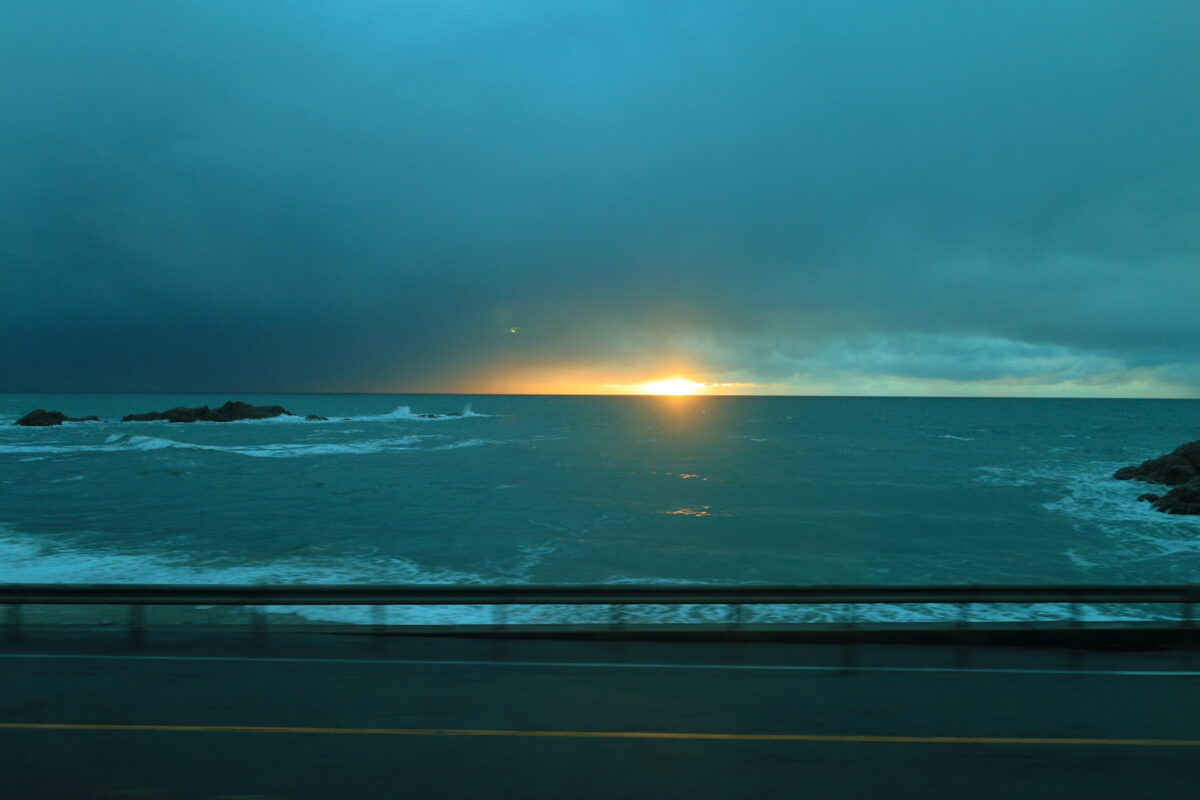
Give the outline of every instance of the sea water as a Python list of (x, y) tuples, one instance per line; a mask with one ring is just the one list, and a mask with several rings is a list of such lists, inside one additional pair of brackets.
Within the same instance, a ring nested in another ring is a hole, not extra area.
[[(1163, 515), (1134, 500), (1147, 485), (1111, 480), (1112, 471), (1200, 438), (1200, 401), (789, 397), (608, 397), (373, 395), (63, 395), (0, 395), (0, 582), (592, 584), (609, 583), (748, 584), (1188, 583), (1200, 581), (1200, 518)], [(228, 423), (119, 422), (123, 414), (219, 403), (229, 399), (284, 406), (299, 416)], [(101, 422), (28, 429), (10, 424), (34, 407), (101, 417)]]

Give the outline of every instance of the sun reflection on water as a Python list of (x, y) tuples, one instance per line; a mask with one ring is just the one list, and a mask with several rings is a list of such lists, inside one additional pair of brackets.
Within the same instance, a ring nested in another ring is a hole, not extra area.
[(706, 505), (695, 508), (680, 508), (673, 510), (659, 512), (667, 515), (701, 517), (712, 516), (710, 509), (711, 507)]

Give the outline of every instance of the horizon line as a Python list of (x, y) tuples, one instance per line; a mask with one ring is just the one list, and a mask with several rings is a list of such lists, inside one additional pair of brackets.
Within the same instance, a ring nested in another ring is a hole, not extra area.
[(549, 397), (614, 398), (782, 398), (835, 399), (885, 399), (992, 400), (1105, 400), (1190, 401), (1200, 400), (1200, 395), (1193, 397), (1154, 396), (1004, 395), (937, 395), (801, 394), (711, 394), (595, 393), (562, 393), (470, 392), (356, 391), (331, 391), (185, 390), (120, 391), (116, 390), (39, 390), (35, 391), (0, 391), (4, 395), (216, 395), (224, 396), (231, 395), (340, 396), (368, 395), (373, 396), (439, 396), (462, 397)]

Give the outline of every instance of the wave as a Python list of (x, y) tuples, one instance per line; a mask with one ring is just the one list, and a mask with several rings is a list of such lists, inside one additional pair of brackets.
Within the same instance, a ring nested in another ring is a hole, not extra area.
[[(1099, 537), (1081, 538), (1080, 543), (1062, 552), (1066, 559), (1084, 572), (1097, 568), (1123, 567), (1133, 563), (1200, 554), (1200, 517), (1164, 514), (1153, 509), (1151, 504), (1135, 500), (1140, 495), (1154, 490), (1155, 486), (1135, 481), (1118, 481), (1109, 476), (1123, 464), (1116, 462), (1094, 462), (1067, 464), (1044, 462), (1023, 467), (984, 467), (975, 481), (996, 486), (1041, 487), (1060, 496), (1040, 505), (1045, 511), (1069, 517), (1082, 534), (1099, 533)], [(1187, 571), (1180, 578), (1185, 581), (1194, 580), (1194, 568), (1181, 561), (1179, 567)]]
[[(492, 575), (453, 569), (423, 566), (412, 560), (399, 557), (346, 557), (323, 560), (291, 558), (261, 564), (226, 566), (189, 563), (185, 556), (126, 553), (81, 546), (77, 541), (44, 539), (0, 523), (0, 583), (122, 584), (273, 585), (301, 584), (434, 585), (485, 585), (503, 583), (529, 583), (533, 569), (560, 547), (556, 542), (520, 547), (508, 565), (497, 565)], [(493, 607), (468, 606), (390, 608), (391, 622), (418, 624), (487, 624), (493, 620)], [(314, 621), (372, 624), (380, 621), (370, 608), (359, 606), (259, 606), (267, 613), (295, 615)]]
[(988, 466), (977, 468), (978, 475), (974, 478), (975, 482), (998, 486), (1026, 487), (1035, 485), (1036, 481), (1029, 475), (1021, 471), (1006, 467)]
[(450, 421), (468, 418), (488, 418), (495, 415), (482, 414), (474, 411), (471, 404), (466, 404), (460, 411), (443, 413), (427, 412), (414, 413), (410, 406), (400, 406), (388, 413), (380, 414), (343, 417), (328, 420), (332, 422), (343, 421), (365, 422), (408, 421), (418, 421), (422, 422), (435, 421)]
[(272, 443), (249, 445), (216, 445), (185, 442), (162, 437), (118, 433), (110, 435), (102, 444), (80, 444), (64, 445), (44, 444), (0, 445), (0, 454), (56, 455), (82, 453), (112, 453), (126, 451), (151, 451), (175, 449), (199, 452), (205, 451), (220, 452), (259, 458), (285, 458), (324, 455), (357, 455), (410, 450), (445, 450), (503, 443), (496, 440), (484, 439), (468, 439), (445, 443), (441, 443), (450, 437), (442, 435), (412, 435), (334, 443)]
[[(303, 414), (287, 414), (259, 419), (245, 419), (222, 422), (204, 420), (185, 424), (200, 427), (215, 426), (277, 424), (325, 424), (351, 421), (360, 422), (415, 421), (448, 421), (472, 418), (491, 418), (497, 415), (477, 413), (469, 402), (458, 411), (444, 412), (413, 412), (410, 406), (400, 406), (387, 413), (349, 416), (336, 415), (323, 419), (311, 419)], [(65, 422), (54, 428), (79, 427), (94, 427), (98, 425), (127, 424), (113, 420), (102, 419), (98, 422)], [(135, 423), (139, 425), (177, 425), (185, 423), (172, 423), (166, 420), (149, 420)], [(0, 426), (16, 424), (17, 416), (0, 417)]]
[[(535, 569), (560, 549), (558, 542), (521, 547), (507, 564), (492, 565), (492, 574), (426, 566), (402, 557), (346, 557), (325, 560), (289, 558), (261, 564), (228, 566), (189, 563), (184, 556), (126, 553), (84, 547), (73, 541), (50, 540), (0, 525), (0, 583), (143, 583), (220, 585), (337, 584), (394, 585), (486, 585), (530, 583)], [(619, 607), (534, 605), (505, 607), (482, 605), (389, 607), (382, 618), (368, 606), (262, 606), (261, 611), (316, 621), (355, 624), (576, 624), (731, 623), (729, 605), (672, 606), (657, 604), (632, 604)], [(773, 604), (743, 607), (740, 621), (748, 623), (958, 623), (962, 609), (952, 604), (892, 604), (800, 606)], [(1068, 604), (1041, 603), (1025, 605), (973, 604), (968, 611), (972, 622), (1066, 621), (1073, 613)], [(1176, 612), (1140, 606), (1105, 604), (1079, 607), (1081, 621), (1142, 621), (1179, 619)], [(605, 584), (695, 585), (705, 583), (669, 578), (613, 578)]]

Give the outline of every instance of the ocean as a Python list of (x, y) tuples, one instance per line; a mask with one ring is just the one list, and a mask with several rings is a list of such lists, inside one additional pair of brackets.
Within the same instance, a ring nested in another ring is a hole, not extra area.
[[(0, 582), (599, 584), (603, 583), (760, 584), (1200, 583), (1200, 518), (1166, 516), (1135, 500), (1147, 485), (1111, 480), (1114, 469), (1158, 455), (1200, 437), (1200, 400), (1104, 400), (790, 397), (576, 397), (572, 396), (0, 394)], [(282, 405), (298, 415), (321, 414), (328, 422), (286, 418), (226, 423), (118, 422), (124, 414), (228, 401)], [(28, 429), (10, 424), (35, 407), (101, 417), (101, 422)], [(305, 612), (319, 617), (357, 619), (330, 608)]]

